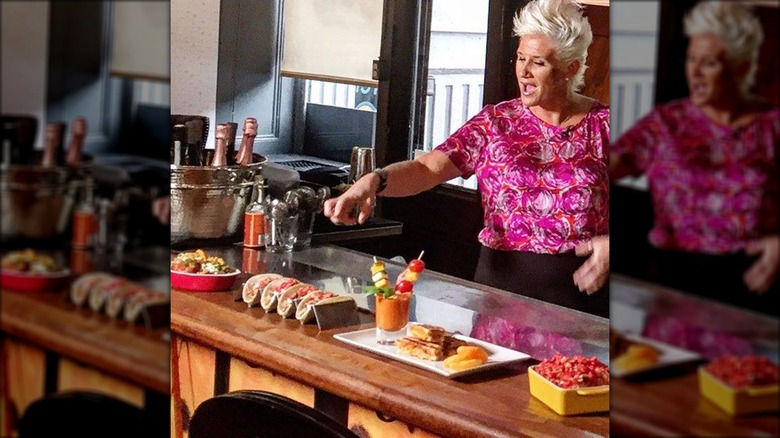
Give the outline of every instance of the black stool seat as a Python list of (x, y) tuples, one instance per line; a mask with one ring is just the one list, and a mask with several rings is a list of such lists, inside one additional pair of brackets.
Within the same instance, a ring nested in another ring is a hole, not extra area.
[(26, 409), (19, 423), (19, 438), (56, 437), (78, 437), (82, 438), (101, 437), (117, 437), (128, 438), (161, 436), (151, 432), (149, 423), (143, 410), (116, 398), (99, 393), (86, 391), (71, 391), (49, 395), (34, 402)]
[(195, 411), (189, 425), (189, 438), (215, 438), (219, 437), (244, 438), (359, 438), (354, 433), (323, 413), (286, 397), (261, 391), (236, 391), (207, 400), (199, 405)]

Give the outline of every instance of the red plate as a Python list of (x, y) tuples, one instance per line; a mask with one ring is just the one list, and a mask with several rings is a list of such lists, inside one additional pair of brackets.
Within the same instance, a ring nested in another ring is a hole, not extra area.
[(225, 274), (195, 274), (176, 271), (171, 271), (170, 279), (172, 288), (180, 290), (203, 292), (222, 291), (231, 289), (237, 277), (242, 272), (237, 269), (234, 272)]
[(70, 279), (70, 270), (64, 268), (63, 270), (51, 273), (40, 273), (14, 272), (4, 271), (0, 272), (0, 285), (4, 289), (15, 291), (30, 292), (53, 291), (58, 291), (67, 287)]

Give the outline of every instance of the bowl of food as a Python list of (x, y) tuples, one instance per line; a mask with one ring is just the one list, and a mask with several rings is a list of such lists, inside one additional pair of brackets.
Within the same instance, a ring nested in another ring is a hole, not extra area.
[(14, 251), (7, 254), (2, 258), (0, 273), (0, 285), (4, 289), (25, 292), (56, 291), (67, 287), (70, 277), (70, 271), (60, 266), (50, 257), (36, 252), (30, 249), (19, 251)]
[(227, 265), (222, 258), (207, 255), (203, 250), (199, 249), (193, 252), (181, 252), (171, 262), (171, 287), (180, 290), (202, 292), (224, 291), (231, 289), (241, 271)]
[(778, 365), (763, 356), (735, 356), (727, 355), (699, 368), (699, 385), (701, 395), (715, 404), (728, 413), (734, 416), (778, 411)]
[(573, 415), (598, 412), (604, 412), (609, 410), (609, 368), (594, 357), (574, 356), (568, 357), (557, 354), (551, 359), (545, 360), (537, 365), (528, 368), (530, 393), (560, 415)]

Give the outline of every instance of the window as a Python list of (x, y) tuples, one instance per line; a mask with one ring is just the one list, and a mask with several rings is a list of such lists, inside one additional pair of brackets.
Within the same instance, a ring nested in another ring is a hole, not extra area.
[(306, 104), (311, 103), (371, 111), (376, 112), (377, 106), (377, 89), (374, 87), (370, 87), (313, 80), (305, 80), (305, 100)]
[[(411, 151), (414, 156), (430, 151), (442, 142), (482, 109), (483, 105), (483, 98), (489, 0), (432, 0), (430, 35), (427, 71), (424, 121), (421, 125), (424, 132), (414, 133), (413, 137), (419, 139), (418, 150)], [(459, 177), (447, 183), (470, 189), (477, 189), (476, 178), (473, 176), (466, 180)], [(418, 66), (418, 71), (424, 71), (424, 66)]]

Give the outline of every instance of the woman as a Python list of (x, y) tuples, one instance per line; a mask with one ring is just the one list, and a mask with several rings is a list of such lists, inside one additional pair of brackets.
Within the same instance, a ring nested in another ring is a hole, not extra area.
[(778, 109), (751, 95), (749, 91), (755, 80), (759, 51), (763, 38), (760, 22), (745, 5), (727, 2), (700, 2), (691, 11), (684, 21), (685, 32), (689, 39), (685, 72), (691, 96), (658, 107), (627, 131), (611, 148), (611, 178), (617, 179), (626, 175), (647, 174), (654, 208), (654, 224), (648, 238), (654, 248), (649, 276), (659, 282), (687, 291), (713, 296), (744, 306), (775, 313), (776, 307), (768, 308), (769, 297), (760, 298), (747, 291), (763, 294), (772, 289), (776, 300), (779, 244), (778, 204), (780, 197), (780, 174), (778, 167), (780, 120)]
[[(590, 25), (576, 1), (536, 0), (526, 5), (514, 18), (514, 34), (519, 37), (516, 66), (520, 98), (486, 107), (434, 150), (416, 160), (396, 163), (363, 177), (341, 196), (325, 203), (325, 214), (335, 223), (362, 223), (370, 214), (375, 195), (395, 197), (414, 195), (456, 177), (477, 176), (484, 212), (484, 228), (478, 236), (482, 246), (475, 281), (603, 316), (608, 314), (607, 291), (592, 295), (605, 286), (609, 268), (608, 215), (608, 179), (609, 109), (603, 104), (577, 93), (582, 86), (588, 47), (593, 39)], [(356, 205), (360, 207), (359, 218), (351, 218), (349, 214)]]

